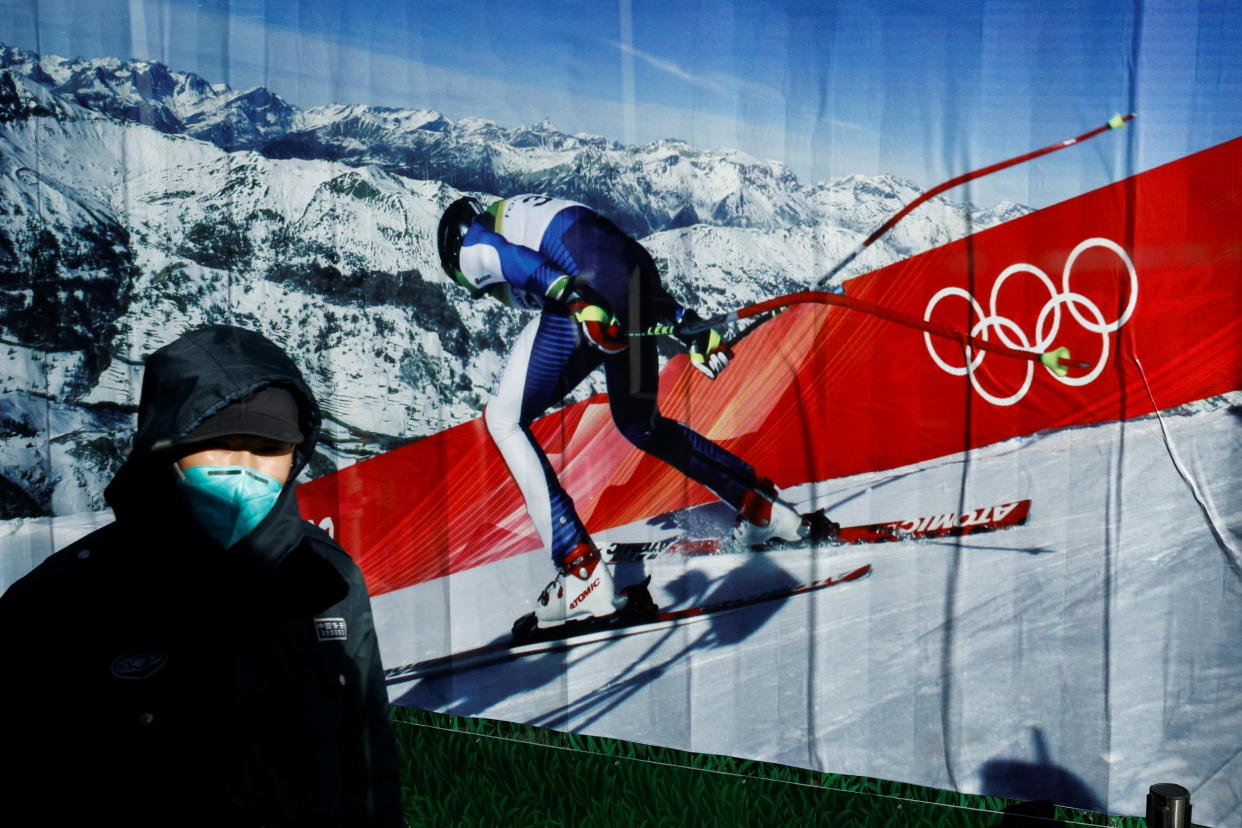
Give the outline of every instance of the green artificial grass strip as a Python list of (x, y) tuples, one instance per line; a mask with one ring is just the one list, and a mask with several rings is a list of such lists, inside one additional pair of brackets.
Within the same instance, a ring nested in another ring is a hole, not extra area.
[(446, 715), (405, 707), (391, 708), (403, 767), (405, 813), (410, 825), (602, 826), (625, 825), (817, 825), (907, 828), (977, 828), (1072, 825), (1145, 828), (1145, 820), (980, 796), (864, 777), (819, 772), (784, 765), (673, 749), (499, 721)]

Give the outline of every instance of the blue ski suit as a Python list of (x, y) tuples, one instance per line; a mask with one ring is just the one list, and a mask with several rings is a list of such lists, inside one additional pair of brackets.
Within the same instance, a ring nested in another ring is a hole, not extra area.
[(661, 285), (657, 268), (646, 250), (605, 218), (581, 204), (541, 195), (520, 195), (499, 202), (475, 220), (463, 240), (460, 256), (461, 273), (475, 289), (485, 291), (516, 307), (540, 311), (519, 336), (485, 411), (485, 423), (522, 493), (530, 516), (556, 567), (588, 535), (571, 501), (530, 429), (531, 423), (581, 382), (592, 370), (603, 365), (612, 419), (622, 435), (636, 447), (668, 463), (736, 508), (757, 481), (752, 467), (683, 424), (660, 415), (657, 407), (658, 355), (654, 336), (629, 337), (627, 350), (608, 355), (590, 345), (562, 304), (546, 298), (549, 288), (566, 274), (574, 279), (575, 289), (616, 316), (624, 332), (636, 332), (674, 322), (682, 308)]

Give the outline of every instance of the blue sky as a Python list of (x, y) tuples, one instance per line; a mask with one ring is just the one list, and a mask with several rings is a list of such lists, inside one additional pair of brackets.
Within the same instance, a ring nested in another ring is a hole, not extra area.
[(952, 175), (1080, 133), (1118, 112), (1138, 111), (1134, 127), (998, 175), (951, 195), (987, 204), (1006, 199), (1042, 206), (1242, 134), (1242, 14), (1237, 3), (1177, 0), (1143, 3), (988, 0), (789, 2), (747, 0), (579, 0), (575, 2), (416, 2), (341, 0), (0, 0), (0, 39), (14, 46), (68, 56), (109, 56), (155, 59), (240, 88), (263, 84), (301, 107), (330, 102), (433, 108), (453, 118), (476, 115), (511, 126), (547, 119), (568, 132), (587, 131), (630, 143), (672, 136), (704, 148), (730, 147), (785, 162), (806, 182), (858, 172), (898, 174), (927, 188)]

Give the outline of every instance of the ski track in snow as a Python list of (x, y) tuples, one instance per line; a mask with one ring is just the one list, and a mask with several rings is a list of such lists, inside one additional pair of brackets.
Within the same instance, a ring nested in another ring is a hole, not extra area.
[[(1142, 814), (1149, 784), (1173, 780), (1190, 788), (1197, 822), (1221, 826), (1242, 824), (1238, 733), (1242, 731), (1242, 588), (1186, 485), (1172, 466), (1155, 417), (1018, 438), (960, 456), (790, 490), (803, 506), (825, 507), (842, 524), (904, 518), (1031, 497), (1032, 513), (1025, 527), (953, 539), (646, 562), (655, 601), (670, 608), (838, 574), (870, 561), (871, 578), (709, 619), (701, 623), (511, 661), (446, 677), (393, 684), (393, 701), (460, 715), (484, 716), (654, 744), (1022, 799), (1046, 799), (1112, 813)], [(394, 666), (466, 649), (501, 637), (552, 574), (543, 553), (534, 552), (374, 599), (385, 663)], [(1242, 507), (1235, 496), (1239, 425), (1236, 409), (1165, 418), (1172, 440), (1225, 522), (1219, 528), (1236, 542)], [(618, 567), (620, 584), (640, 576), (640, 564)], [(645, 526), (628, 530), (649, 538)]]

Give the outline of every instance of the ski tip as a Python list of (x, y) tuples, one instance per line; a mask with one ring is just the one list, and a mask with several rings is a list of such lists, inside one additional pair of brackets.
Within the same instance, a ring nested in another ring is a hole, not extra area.
[(1121, 113), (1116, 113), (1108, 120), (1108, 126), (1112, 129), (1117, 129), (1124, 128), (1127, 122), (1131, 120), (1135, 117), (1135, 113), (1130, 113), (1123, 116)]

